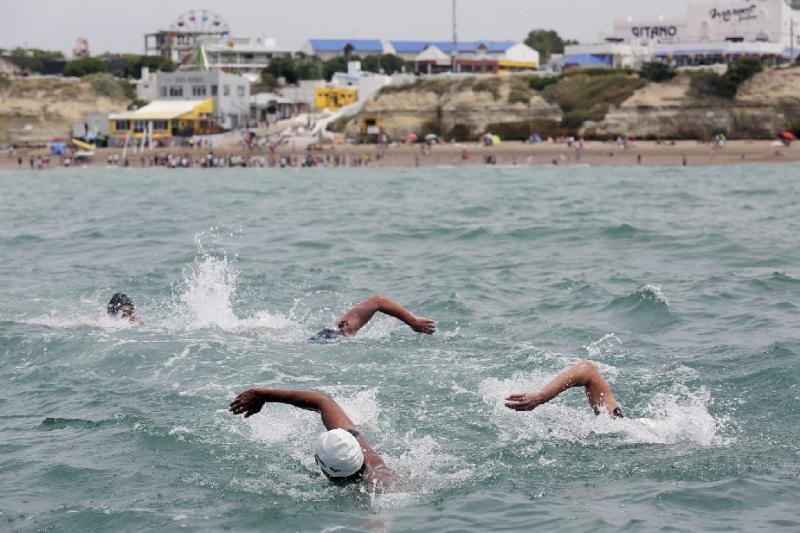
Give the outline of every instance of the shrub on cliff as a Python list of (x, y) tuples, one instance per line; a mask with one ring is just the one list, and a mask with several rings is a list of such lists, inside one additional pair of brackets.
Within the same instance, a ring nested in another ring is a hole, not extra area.
[(650, 62), (643, 65), (639, 75), (643, 79), (648, 80), (653, 82), (660, 83), (673, 79), (677, 75), (677, 71), (674, 68), (667, 64), (662, 62)]
[(85, 77), (86, 81), (89, 81), (93, 89), (98, 93), (116, 100), (133, 100), (136, 98), (135, 89), (131, 84), (124, 80), (114, 78), (111, 74), (105, 73), (95, 73)]
[(613, 74), (601, 75), (582, 75), (578, 73), (562, 78), (558, 83), (548, 86), (543, 93), (544, 97), (549, 101), (558, 105), (564, 113), (563, 126), (576, 131), (585, 120), (592, 120), (599, 121), (604, 119), (610, 107), (619, 105), (632, 96), (634, 92), (645, 85), (646, 81), (636, 77), (611, 71)]
[(549, 86), (554, 84), (558, 82), (560, 78), (556, 76), (548, 76), (544, 77), (536, 76), (532, 76), (529, 81), (529, 88), (541, 92)]
[(107, 68), (106, 63), (98, 58), (90, 57), (69, 61), (66, 65), (63, 72), (64, 76), (71, 77), (83, 77), (92, 74), (106, 72)]
[(690, 84), (690, 95), (696, 99), (713, 98), (726, 99), (731, 100), (735, 98), (740, 85), (764, 69), (758, 60), (751, 58), (738, 58), (730, 63), (725, 74), (720, 75), (710, 71), (704, 71), (696, 73), (692, 76)]

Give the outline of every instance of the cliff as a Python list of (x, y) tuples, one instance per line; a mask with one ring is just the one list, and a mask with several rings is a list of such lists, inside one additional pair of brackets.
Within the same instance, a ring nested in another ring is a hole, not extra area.
[(85, 79), (67, 78), (5, 78), (0, 85), (0, 142), (14, 144), (18, 146), (40, 146), (52, 141), (54, 137), (70, 135), (72, 123), (83, 123), (88, 113), (110, 113), (124, 111), (133, 100), (124, 82), (115, 80), (108, 75), (96, 75)]
[(610, 136), (625, 135), (642, 138), (708, 138), (721, 131), (731, 138), (770, 139), (784, 129), (796, 130), (800, 125), (800, 68), (778, 69), (765, 70), (742, 84), (734, 100), (712, 99), (699, 99), (692, 96), (690, 89), (691, 80), (689, 74), (681, 74), (669, 82), (648, 84), (616, 108), (611, 108), (603, 120), (584, 124), (584, 133), (588, 135)]
[(367, 117), (379, 117), (387, 134), (394, 139), (403, 139), (410, 132), (421, 134), (436, 133), (448, 139), (471, 140), (488, 130), (508, 139), (526, 138), (533, 130), (543, 135), (576, 134), (594, 137), (632, 136), (638, 138), (663, 138), (690, 139), (707, 138), (721, 132), (732, 138), (770, 139), (783, 129), (800, 130), (800, 68), (765, 70), (742, 84), (734, 100), (719, 98), (696, 98), (690, 91), (692, 73), (682, 73), (668, 82), (652, 83), (626, 72), (593, 71), (571, 73), (559, 78), (543, 79), (527, 75), (462, 78), (423, 78), (410, 85), (386, 87), (366, 104), (359, 115), (349, 122), (345, 130), (350, 136), (357, 137), (360, 120)]

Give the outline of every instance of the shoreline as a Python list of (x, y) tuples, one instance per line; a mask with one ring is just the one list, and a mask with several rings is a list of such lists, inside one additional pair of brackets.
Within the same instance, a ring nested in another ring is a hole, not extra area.
[[(373, 145), (328, 145), (312, 150), (282, 146), (271, 152), (267, 149), (174, 147), (154, 149), (141, 154), (128, 150), (128, 168), (148, 168), (152, 166), (154, 156), (184, 158), (197, 169), (210, 152), (218, 159), (225, 158), (222, 166), (228, 168), (228, 157), (240, 157), (249, 164), (236, 166), (267, 167), (281, 167), (281, 159), (290, 163), (282, 166), (356, 167), (400, 168), (487, 165), (511, 166), (552, 165), (631, 166), (702, 166), (750, 163), (777, 163), (800, 162), (800, 151), (791, 146), (773, 146), (773, 141), (737, 141), (727, 141), (724, 147), (718, 148), (693, 141), (680, 141), (673, 144), (658, 143), (654, 141), (639, 141), (626, 148), (614, 142), (586, 142), (584, 146), (550, 143), (530, 144), (512, 141), (495, 146), (482, 146), (475, 143), (453, 143), (439, 144), (423, 150), (423, 145), (399, 145), (384, 147)], [(50, 156), (50, 165), (39, 169), (37, 158), (47, 156), (49, 152), (45, 149), (15, 151), (13, 155), (9, 152), (0, 155), (0, 170), (45, 170), (63, 167), (61, 156)], [(77, 168), (108, 167), (108, 156), (121, 158), (122, 150), (118, 148), (99, 148), (92, 160), (70, 165)]]

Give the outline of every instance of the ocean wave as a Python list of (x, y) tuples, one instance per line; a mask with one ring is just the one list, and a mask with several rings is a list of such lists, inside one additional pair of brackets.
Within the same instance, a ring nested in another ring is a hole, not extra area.
[(659, 286), (647, 284), (630, 294), (613, 299), (605, 308), (606, 310), (624, 313), (632, 325), (639, 327), (651, 328), (665, 327), (673, 323), (675, 319), (671, 313), (669, 301)]

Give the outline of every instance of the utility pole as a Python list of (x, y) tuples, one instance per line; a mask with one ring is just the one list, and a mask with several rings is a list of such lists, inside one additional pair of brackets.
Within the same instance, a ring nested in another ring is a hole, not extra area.
[(789, 66), (793, 65), (795, 58), (795, 53), (794, 46), (795, 48), (794, 26), (795, 22), (792, 14), (790, 14), (790, 59)]
[(458, 73), (459, 69), (458, 64), (458, 48), (457, 25), (457, 0), (452, 0), (452, 33), (453, 49), (451, 54), (452, 58), (452, 69), (453, 73)]

